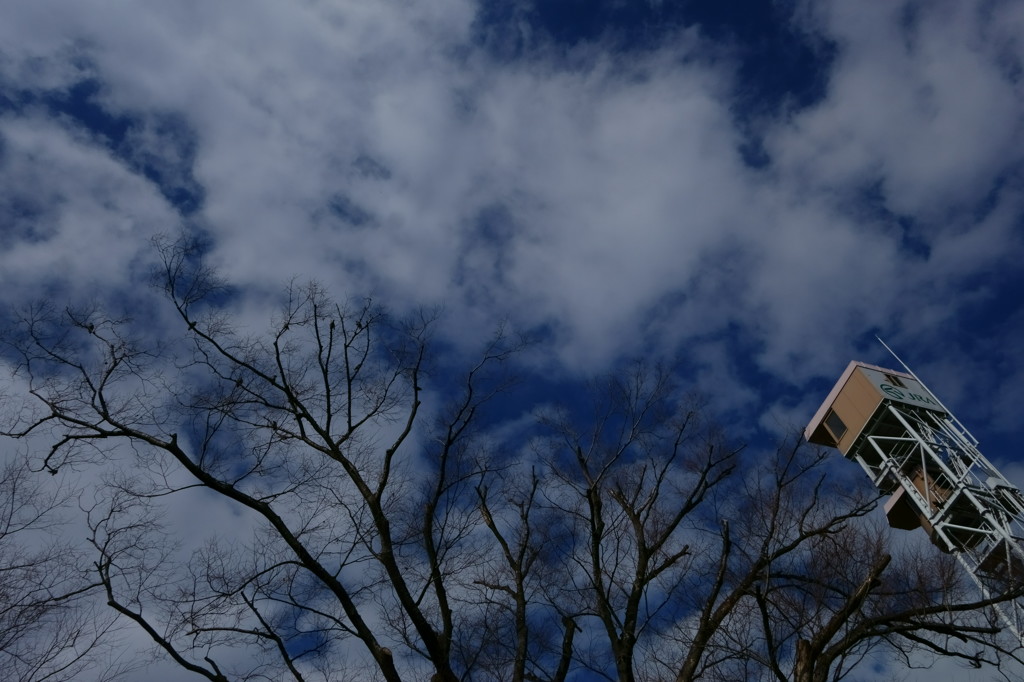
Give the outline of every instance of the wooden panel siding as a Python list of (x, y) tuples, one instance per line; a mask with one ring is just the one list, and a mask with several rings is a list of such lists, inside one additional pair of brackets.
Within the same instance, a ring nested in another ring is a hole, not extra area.
[(847, 456), (853, 444), (860, 435), (882, 401), (883, 395), (877, 388), (858, 367), (851, 375), (845, 386), (837, 397), (832, 408), (846, 424), (848, 429), (837, 445), (838, 449)]
[[(884, 400), (891, 397), (884, 394), (868, 371), (880, 372), (899, 377), (909, 382), (914, 381), (908, 374), (854, 361), (850, 363), (819, 409), (805, 431), (805, 436), (809, 442), (839, 449), (846, 456)], [(846, 431), (837, 440), (826, 426), (828, 415), (833, 412), (838, 416), (846, 427)]]

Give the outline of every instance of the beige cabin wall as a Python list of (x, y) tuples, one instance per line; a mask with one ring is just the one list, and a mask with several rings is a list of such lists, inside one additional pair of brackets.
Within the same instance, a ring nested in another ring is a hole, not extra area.
[(854, 442), (866, 425), (883, 399), (882, 395), (866, 375), (858, 368), (852, 374), (832, 405), (832, 409), (847, 426), (847, 430), (836, 446), (844, 455), (848, 453)]

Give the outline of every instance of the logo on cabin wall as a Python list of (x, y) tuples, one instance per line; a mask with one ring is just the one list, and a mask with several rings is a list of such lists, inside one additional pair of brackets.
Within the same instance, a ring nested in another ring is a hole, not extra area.
[(903, 401), (911, 401), (939, 407), (939, 404), (932, 398), (898, 388), (890, 384), (883, 383), (878, 387), (891, 398)]

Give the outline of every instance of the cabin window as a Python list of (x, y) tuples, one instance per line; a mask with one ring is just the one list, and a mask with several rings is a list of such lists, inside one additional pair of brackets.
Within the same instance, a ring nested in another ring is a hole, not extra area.
[(906, 387), (904, 383), (898, 376), (891, 374), (886, 373), (885, 376), (889, 384), (895, 387), (905, 388)]
[(841, 419), (835, 412), (830, 410), (824, 421), (825, 425), (836, 441), (839, 441), (847, 431), (847, 427)]

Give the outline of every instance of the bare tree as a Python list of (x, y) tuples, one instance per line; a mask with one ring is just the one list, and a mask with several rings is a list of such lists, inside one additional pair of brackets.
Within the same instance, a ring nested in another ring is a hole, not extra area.
[[(131, 336), (127, 320), (104, 316), (100, 311), (33, 309), (25, 317), (19, 370), (29, 378), (30, 392), (43, 407), (7, 431), (22, 438), (51, 428), (58, 436), (43, 465), (52, 472), (114, 454), (103, 444), (127, 443), (135, 455), (131, 472), (111, 476), (106, 494), (88, 509), (98, 575), (112, 607), (143, 629), (164, 652), (187, 670), (214, 680), (337, 673), (321, 661), (357, 641), (369, 659), (353, 663), (356, 673), (368, 664), (385, 680), (400, 680), (399, 668), (432, 670), (438, 680), (454, 680), (453, 641), (469, 641), (451, 594), (472, 551), (468, 537), (476, 509), (462, 504), (474, 488), (474, 467), (464, 448), (479, 408), (505, 386), (503, 375), (490, 369), (502, 365), (517, 345), (499, 333), (432, 426), (414, 433), (419, 418), (430, 318), (394, 322), (370, 302), (336, 303), (315, 284), (293, 287), (268, 335), (242, 335), (210, 301), (224, 289), (197, 261), (192, 244), (164, 244), (162, 283), (187, 332), (189, 349), (143, 344)], [(258, 518), (252, 539), (232, 544), (211, 543), (182, 558), (163, 539), (162, 511), (169, 498), (185, 496), (197, 487), (211, 491)], [(230, 671), (218, 661), (217, 652), (244, 646), (260, 653)]]
[(687, 651), (675, 679), (737, 679), (815, 682), (843, 679), (872, 655), (907, 665), (926, 665), (930, 654), (962, 660), (976, 667), (986, 663), (998, 669), (1004, 658), (1015, 658), (1021, 642), (1006, 637), (993, 609), (999, 602), (1020, 597), (1019, 588), (992, 598), (982, 598), (954, 558), (920, 543), (906, 545), (875, 516), (868, 516), (877, 503), (874, 492), (849, 471), (837, 471), (838, 461), (795, 440), (751, 472), (741, 491), (724, 509), (737, 521), (722, 524), (717, 569), (695, 625), (682, 641)]
[[(935, 556), (936, 573), (912, 572), (913, 562), (889, 562), (888, 532), (863, 523), (876, 499), (835, 474), (824, 454), (793, 445), (770, 455), (744, 452), (679, 385), (673, 372), (638, 364), (592, 386), (593, 410), (548, 410), (505, 443), (485, 411), (513, 383), (509, 366), (522, 341), (500, 330), (457, 378), (431, 361), (429, 314), (398, 321), (368, 301), (335, 302), (318, 284), (292, 285), (267, 331), (242, 330), (224, 311), (232, 292), (204, 267), (194, 244), (163, 243), (160, 282), (180, 322), (181, 338), (152, 335), (98, 309), (32, 308), (22, 317), (17, 366), (34, 400), (4, 431), (9, 437), (52, 437), (41, 468), (53, 472), (94, 465), (105, 471), (103, 483), (81, 501), (89, 528), (94, 580), (120, 618), (140, 628), (166, 656), (188, 671), (214, 681), (271, 679), (496, 680), (563, 682), (579, 672), (615, 680), (838, 679), (864, 656), (877, 651), (903, 656), (948, 637), (933, 650), (979, 663), (1002, 653), (986, 602), (968, 597), (954, 568)], [(242, 531), (183, 538), (168, 512), (197, 498), (235, 510)], [(836, 567), (835, 556), (853, 544), (861, 559)]]
[(764, 633), (764, 659), (774, 679), (813, 682), (843, 679), (870, 655), (893, 655), (907, 665), (926, 665), (937, 656), (954, 659), (976, 668), (987, 665), (998, 671), (1003, 661), (1018, 656), (1019, 643), (1005, 628), (992, 607), (1022, 592), (1018, 586), (1005, 594), (984, 598), (953, 556), (940, 553), (926, 542), (897, 545), (880, 520), (865, 523), (847, 524), (813, 541), (797, 565), (779, 566), (759, 586), (755, 593)]
[(74, 491), (60, 481), (40, 480), (38, 472), (31, 471), (31, 462), (15, 453), (8, 453), (9, 458), (0, 469), (0, 662), (6, 679), (22, 681), (60, 681), (72, 679), (90, 670), (100, 678), (113, 678), (127, 669), (105, 658), (106, 650), (103, 640), (114, 625), (111, 618), (96, 611), (97, 603), (92, 594), (100, 586), (88, 570), (88, 564), (80, 550), (61, 538), (65, 520), (62, 514)]
[(573, 419), (564, 413), (546, 419), (554, 435), (547, 458), (556, 482), (547, 492), (549, 504), (572, 525), (573, 539), (564, 544), (564, 570), (569, 582), (559, 599), (561, 610), (572, 617), (577, 627), (590, 618), (602, 628), (607, 648), (588, 652), (580, 660), (594, 672), (604, 672), (609, 656), (617, 679), (626, 682), (636, 680), (636, 651), (642, 637), (654, 635), (681, 615), (679, 593), (695, 564), (695, 533), (705, 521), (698, 512), (711, 492), (725, 485), (736, 466), (740, 448), (728, 444), (721, 431), (705, 423), (705, 410), (682, 394), (671, 373), (662, 368), (653, 370), (639, 363), (628, 372), (607, 378), (592, 388), (594, 408), (586, 431), (580, 430)]

